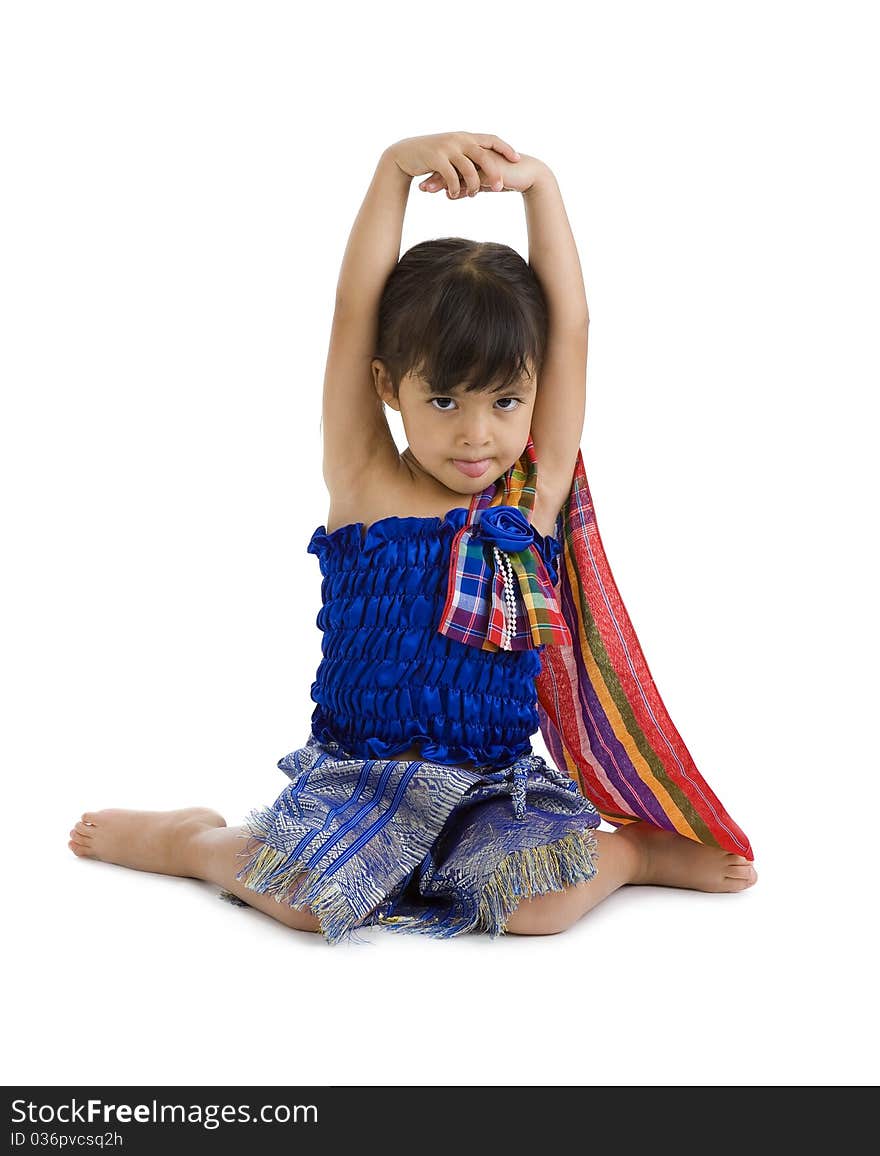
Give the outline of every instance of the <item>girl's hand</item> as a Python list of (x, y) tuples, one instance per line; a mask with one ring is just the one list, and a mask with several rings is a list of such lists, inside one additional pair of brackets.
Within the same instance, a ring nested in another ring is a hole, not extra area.
[(503, 191), (505, 182), (505, 176), (520, 159), (519, 154), (509, 145), (494, 135), (454, 132), (407, 138), (392, 144), (388, 150), (402, 172), (412, 177), (428, 172), (433, 186), (428, 192), (446, 186), (450, 199), (455, 199), (463, 192), (473, 196), (482, 188)]
[[(516, 191), (524, 193), (533, 187), (542, 172), (546, 172), (546, 165), (536, 158), (523, 154), (518, 154), (518, 160), (512, 163), (500, 157), (494, 158), (492, 162), (492, 175), (489, 179), (485, 173), (481, 178), (479, 188), (472, 191), (468, 190), (468, 195), (473, 196), (479, 191)], [(432, 176), (420, 183), (419, 188), (427, 192), (434, 192), (448, 186), (440, 173), (435, 172)], [(450, 194), (450, 199), (456, 199), (454, 194)]]

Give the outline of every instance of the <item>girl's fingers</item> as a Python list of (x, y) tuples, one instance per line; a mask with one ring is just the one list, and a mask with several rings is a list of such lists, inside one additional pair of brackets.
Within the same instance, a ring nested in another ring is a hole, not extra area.
[(493, 191), (501, 191), (503, 188), (503, 178), (497, 170), (497, 166), (493, 164), (490, 166), (483, 166), (483, 175), (481, 187), (486, 187)]
[[(450, 171), (451, 175), (446, 178), (447, 196), (451, 199), (456, 199), (463, 194), (468, 194), (468, 182), (464, 174), (469, 164), (472, 169), (473, 167), (467, 157), (463, 157), (457, 163), (459, 167), (451, 166)], [(472, 170), (476, 173), (475, 169)]]
[[(479, 178), (480, 183), (479, 187), (480, 191), (487, 189), (491, 191), (502, 191), (504, 186), (503, 178), (499, 176), (493, 176), (487, 169), (483, 168), (482, 174)], [(443, 188), (445, 183), (442, 177), (435, 173), (421, 182), (419, 187), (422, 191), (435, 192)], [(476, 194), (471, 192), (471, 196)]]
[(462, 152), (456, 159), (456, 163), (461, 175), (461, 185), (458, 192), (469, 195), (475, 195), (480, 189), (480, 178), (475, 163), (466, 153)]
[(448, 168), (444, 173), (446, 187), (448, 195), (451, 199), (457, 197), (460, 190), (461, 178), (455, 167), (450, 164)]
[(510, 161), (515, 162), (520, 159), (518, 152), (510, 145), (497, 136), (485, 135), (476, 138), (482, 146), (488, 149), (493, 149), (506, 157)]
[[(482, 138), (478, 138), (486, 151), (492, 155), (496, 153), (515, 164), (520, 158), (520, 154), (511, 145), (497, 137), (488, 136)], [(481, 163), (488, 186), (492, 191), (502, 191), (504, 187), (503, 171), (494, 160), (490, 159), (488, 166), (482, 160)]]

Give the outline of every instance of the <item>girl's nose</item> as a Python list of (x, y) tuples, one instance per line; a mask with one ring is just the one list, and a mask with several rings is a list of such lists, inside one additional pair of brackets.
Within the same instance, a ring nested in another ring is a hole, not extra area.
[(488, 434), (487, 431), (480, 427), (474, 427), (466, 432), (464, 439), (464, 444), (472, 450), (484, 448), (489, 444)]

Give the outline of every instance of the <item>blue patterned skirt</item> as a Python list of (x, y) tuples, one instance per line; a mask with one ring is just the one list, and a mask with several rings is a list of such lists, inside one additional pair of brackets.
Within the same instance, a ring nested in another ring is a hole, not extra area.
[[(298, 910), (307, 905), (317, 918), (327, 943), (354, 938), (355, 927), (383, 926), (392, 930), (446, 937), (474, 931), (502, 935), (509, 916), (523, 899), (591, 880), (596, 872), (596, 836), (601, 816), (572, 779), (531, 753), (502, 770), (467, 769), (421, 760), (349, 758), (335, 743), (322, 743), (312, 734), (304, 747), (288, 754), (277, 763), (291, 781), (271, 806), (250, 811), (243, 825), (249, 836), (240, 855), (244, 865), (236, 876), (249, 890), (270, 895)], [(239, 897), (224, 889), (220, 898), (244, 906)]]

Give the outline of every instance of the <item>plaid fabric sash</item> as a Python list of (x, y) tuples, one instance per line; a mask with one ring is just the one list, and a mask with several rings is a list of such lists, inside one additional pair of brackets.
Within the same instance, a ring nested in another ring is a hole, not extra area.
[(531, 436), (523, 455), (500, 480), (473, 497), (467, 522), (453, 539), (447, 595), (439, 631), (449, 637), (487, 650), (536, 648), (540, 645), (571, 645), (572, 640), (557, 600), (554, 588), (530, 524), (536, 494), (537, 460)]
[(700, 774), (661, 699), (613, 577), (600, 536), (581, 452), (577, 456), (570, 493), (556, 523), (562, 549), (559, 579), (555, 586), (530, 528), (536, 492), (537, 460), (531, 436), (522, 456), (503, 477), (472, 498), (467, 521), (452, 542), (446, 603), (438, 630), (449, 637), (483, 649), (525, 649), (546, 643), (536, 684), (541, 734), (558, 768), (577, 780), (604, 820), (617, 827), (639, 820), (752, 859), (751, 844)]

